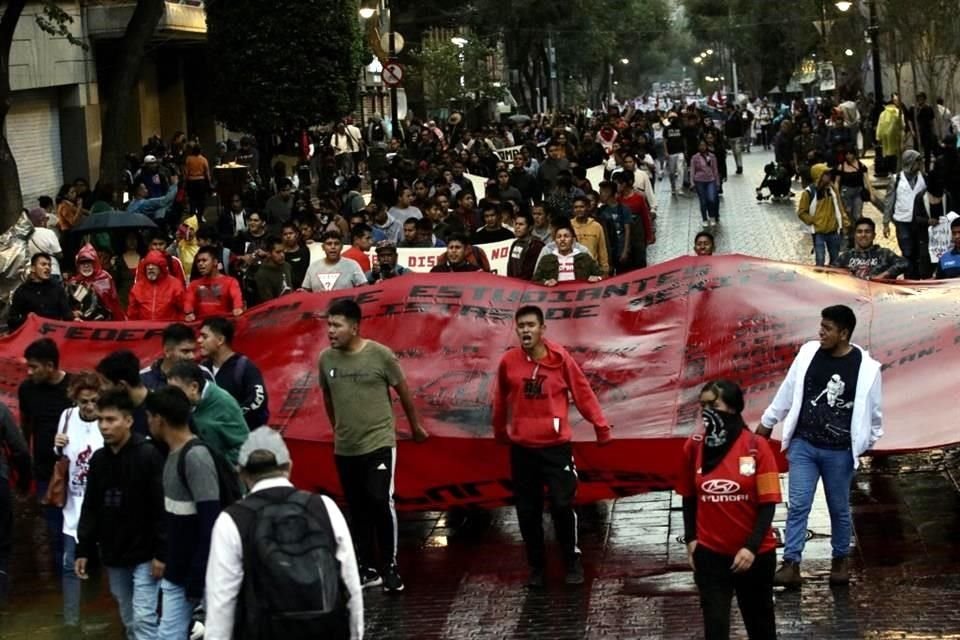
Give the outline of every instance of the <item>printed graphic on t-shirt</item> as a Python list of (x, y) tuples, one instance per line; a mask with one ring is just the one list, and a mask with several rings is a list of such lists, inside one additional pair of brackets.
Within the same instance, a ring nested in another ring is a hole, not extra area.
[(798, 435), (816, 446), (834, 449), (850, 447), (851, 437), (851, 426), (856, 388), (861, 358), (860, 350), (854, 349), (845, 357), (832, 357), (821, 351), (813, 359), (804, 380), (803, 402), (798, 423)]
[(88, 444), (86, 448), (77, 455), (77, 459), (74, 462), (74, 473), (70, 476), (69, 487), (71, 494), (76, 497), (81, 497), (84, 495), (88, 477), (90, 460), (94, 452), (92, 447)]
[(319, 273), (317, 276), (324, 291), (332, 291), (341, 274), (339, 273)]
[(880, 264), (880, 256), (873, 256), (868, 258), (851, 257), (849, 261), (848, 267), (852, 275), (862, 279), (867, 279), (873, 274), (875, 270)]
[(847, 384), (842, 378), (840, 374), (833, 374), (825, 385), (810, 402), (809, 414), (811, 419), (820, 425), (822, 434), (831, 440), (839, 441), (849, 441), (853, 404), (852, 398), (846, 399)]
[(208, 285), (203, 285), (198, 288), (197, 295), (198, 300), (202, 302), (218, 302), (221, 298), (223, 294), (223, 289), (219, 283)]
[(574, 257), (572, 254), (568, 256), (558, 256), (559, 270), (558, 281), (562, 282), (575, 281), (574, 261)]
[(528, 399), (541, 399), (545, 397), (543, 390), (543, 384), (546, 378), (545, 376), (539, 375), (524, 379), (524, 397)]

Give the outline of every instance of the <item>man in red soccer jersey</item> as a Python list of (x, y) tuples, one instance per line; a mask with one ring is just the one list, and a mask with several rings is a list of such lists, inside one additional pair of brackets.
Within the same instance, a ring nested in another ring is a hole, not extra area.
[(603, 414), (596, 396), (582, 371), (563, 346), (544, 340), (545, 327), (543, 310), (535, 306), (523, 306), (516, 312), (515, 321), (521, 347), (508, 350), (499, 364), (493, 411), (493, 428), (498, 442), (510, 445), (511, 472), (518, 518), (530, 568), (529, 588), (544, 587), (545, 552), (542, 523), (544, 484), (548, 486), (553, 523), (566, 563), (566, 584), (582, 585), (584, 577), (577, 541), (577, 521), (573, 506), (578, 481), (572, 453), (572, 433), (568, 417), (570, 396), (585, 419), (593, 424), (600, 446), (611, 441), (611, 428)]

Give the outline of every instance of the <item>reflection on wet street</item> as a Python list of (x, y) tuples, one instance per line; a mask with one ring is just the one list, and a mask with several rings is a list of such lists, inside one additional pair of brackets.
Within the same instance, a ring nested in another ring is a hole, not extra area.
[[(549, 569), (547, 590), (529, 593), (523, 586), (526, 576), (518, 527), (512, 509), (496, 510), (489, 519), (473, 513), (463, 528), (449, 529), (444, 514), (424, 513), (402, 515), (400, 561), (408, 589), (397, 598), (373, 590), (366, 593), (367, 637), (397, 639), (524, 638), (548, 640), (590, 638), (699, 638), (702, 634), (698, 601), (681, 540), (682, 526), (679, 499), (669, 493), (659, 492), (580, 508), (580, 535), (588, 583), (582, 588), (564, 588), (559, 558)], [(870, 460), (855, 481), (853, 504), (856, 539), (851, 587), (831, 590), (827, 581), (830, 563), (829, 520), (821, 495), (810, 518), (810, 536), (802, 567), (807, 581), (801, 591), (777, 593), (777, 625), (782, 639), (926, 638), (959, 636), (960, 627), (960, 496), (955, 479), (960, 469), (960, 449)], [(0, 639), (39, 640), (61, 637), (59, 582), (52, 574), (45, 532), (35, 511), (21, 504), (17, 520), (13, 607), (0, 618)], [(83, 638), (121, 638), (114, 608), (103, 581), (87, 584)], [(734, 616), (734, 637), (746, 637), (738, 616)], [(781, 504), (774, 525), (782, 527), (787, 511)]]

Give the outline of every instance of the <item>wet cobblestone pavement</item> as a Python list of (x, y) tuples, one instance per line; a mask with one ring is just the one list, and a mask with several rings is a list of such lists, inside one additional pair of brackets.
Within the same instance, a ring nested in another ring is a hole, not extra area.
[[(405, 640), (514, 638), (545, 640), (608, 639), (682, 639), (703, 637), (698, 601), (684, 550), (679, 498), (665, 491), (586, 506), (580, 509), (580, 542), (588, 580), (582, 588), (565, 588), (557, 551), (552, 548), (547, 590), (529, 593), (523, 586), (526, 576), (518, 525), (512, 509), (499, 509), (458, 529), (450, 528), (442, 513), (401, 514), (400, 565), (407, 587), (403, 594), (389, 597), (374, 589), (365, 593), (367, 638)], [(960, 452), (959, 448), (868, 460), (856, 478), (853, 495), (855, 539), (850, 587), (830, 588), (827, 579), (830, 561), (829, 518), (821, 494), (814, 505), (803, 566), (806, 582), (800, 592), (777, 592), (778, 636), (784, 640), (960, 638)], [(769, 155), (746, 155), (747, 176), (727, 185), (717, 249), (812, 263), (808, 240), (795, 217), (794, 204), (758, 204), (753, 196), (761, 167)], [(61, 636), (59, 585), (44, 568), (48, 554), (43, 526), (33, 509), (19, 505), (14, 564), (14, 599), (10, 614), (0, 616), (0, 639), (44, 640)], [(688, 253), (700, 221), (695, 198), (661, 196), (658, 244), (650, 256), (658, 261)], [(104, 582), (88, 585), (83, 638), (121, 638), (118, 622)], [(738, 615), (734, 615), (733, 638), (746, 638)], [(782, 528), (786, 513), (785, 505), (779, 506), (774, 525)]]

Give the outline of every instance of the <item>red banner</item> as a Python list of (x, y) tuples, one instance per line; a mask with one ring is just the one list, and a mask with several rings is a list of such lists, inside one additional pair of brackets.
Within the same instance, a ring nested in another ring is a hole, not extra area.
[[(249, 355), (262, 369), (268, 385), (272, 426), (283, 429), (293, 452), (295, 481), (301, 486), (340, 493), (332, 460), (331, 434), (317, 384), (316, 362), (327, 341), (323, 312), (333, 300), (345, 294), (357, 299), (364, 311), (362, 334), (390, 346), (399, 356), (424, 423), (433, 436), (425, 445), (402, 442), (398, 456), (397, 499), (402, 509), (432, 509), (454, 504), (500, 505), (510, 496), (506, 450), (492, 442), (490, 407), (495, 368), (504, 350), (516, 344), (512, 315), (521, 304), (538, 304), (547, 313), (547, 336), (565, 345), (585, 370), (614, 429), (615, 444), (601, 450), (594, 445), (592, 428), (578, 417), (573, 422), (582, 502), (673, 486), (682, 441), (697, 425), (699, 388), (720, 376), (738, 381), (747, 392), (746, 418), (752, 426), (772, 398), (800, 344), (816, 337), (821, 307), (847, 303), (859, 317), (854, 339), (884, 364), (885, 435), (877, 449), (891, 451), (934, 447), (960, 441), (952, 420), (954, 379), (948, 373), (957, 356), (960, 333), (960, 289), (948, 283), (888, 285), (857, 280), (839, 272), (736, 256), (707, 258), (683, 258), (596, 284), (579, 283), (549, 288), (486, 274), (415, 274), (392, 279), (387, 285), (321, 294), (294, 294), (252, 310), (239, 319), (235, 349)], [(66, 370), (90, 369), (107, 353), (124, 347), (137, 353), (145, 365), (160, 354), (161, 325), (146, 323), (68, 323), (32, 318), (19, 332), (0, 341), (0, 390), (9, 406), (16, 408), (16, 387), (26, 374), (21, 355), (31, 340), (48, 335), (60, 344)], [(408, 439), (407, 425), (397, 401), (396, 411), (404, 439)]]

